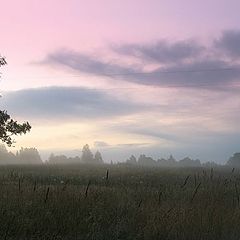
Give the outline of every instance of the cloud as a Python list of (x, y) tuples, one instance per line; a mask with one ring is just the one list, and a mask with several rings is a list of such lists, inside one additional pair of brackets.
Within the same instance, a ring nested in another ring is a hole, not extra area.
[(117, 144), (116, 147), (127, 148), (136, 148), (146, 146), (152, 145), (149, 143), (144, 143), (146, 142), (142, 143), (133, 143), (121, 144)]
[(107, 147), (111, 146), (111, 145), (103, 141), (95, 141), (94, 144), (95, 149), (96, 148), (101, 147), (99, 148)]
[(74, 70), (76, 70), (80, 72), (93, 74), (96, 75), (108, 75), (109, 73), (114, 74), (120, 73), (123, 74), (127, 74), (132, 72), (132, 68), (126, 67), (121, 66), (113, 63), (97, 59), (97, 57), (92, 55), (88, 55), (77, 52), (70, 50), (68, 50), (64, 49), (66, 50), (61, 50), (55, 51), (55, 52), (48, 55), (41, 63), (44, 64), (56, 64), (60, 66), (64, 66)]
[(190, 58), (194, 57), (200, 54), (203, 50), (203, 46), (201, 46), (195, 42), (190, 40), (180, 41), (170, 43), (165, 40), (161, 40), (156, 43), (152, 44), (147, 44), (143, 45), (137, 44), (127, 44), (119, 46), (113, 46), (112, 49), (118, 53), (148, 60), (153, 61), (160, 63), (175, 63)]
[[(223, 90), (236, 89), (237, 86), (240, 86), (240, 67), (238, 62), (227, 59), (220, 53), (225, 50), (233, 56), (240, 56), (240, 32), (225, 31), (219, 40), (214, 41), (210, 48), (190, 40), (182, 41), (178, 41), (170, 43), (162, 40), (154, 44), (148, 44), (144, 45), (136, 44), (124, 44), (120, 46), (113, 46), (109, 48), (119, 55), (119, 59), (131, 56), (139, 60), (143, 60), (147, 65), (138, 68), (129, 64), (118, 63), (98, 58), (96, 55), (88, 55), (68, 50), (58, 50), (48, 55), (44, 61), (44, 64), (55, 64), (62, 67), (67, 67), (82, 73), (93, 74), (99, 76), (107, 75), (113, 82), (124, 81), (137, 84), (160, 87), (175, 88), (191, 88), (196, 89)], [(156, 67), (152, 70), (146, 71), (146, 67), (150, 66), (154, 60)]]
[(82, 119), (95, 118), (93, 119), (111, 117), (130, 114), (147, 108), (147, 106), (132, 103), (125, 101), (118, 100), (102, 91), (86, 89), (87, 88), (73, 87), (44, 87), (46, 88), (27, 89), (5, 93), (1, 100), (1, 109), (7, 109), (9, 113), (13, 113), (17, 116), (39, 119), (46, 119), (50, 118), (55, 119)]
[(164, 69), (160, 68), (156, 69), (149, 74), (145, 74), (124, 76), (125, 80), (141, 84), (148, 85), (164, 87), (187, 88), (192, 88), (209, 89), (213, 90), (222, 89), (222, 90), (232, 86), (237, 81), (239, 82), (240, 75), (240, 71), (236, 69), (238, 65), (231, 65), (224, 61), (220, 60), (209, 60), (207, 59), (205, 60), (188, 63), (179, 64), (174, 66), (166, 67)]
[(219, 39), (215, 41), (215, 45), (219, 50), (223, 51), (229, 56), (233, 58), (239, 58), (240, 56), (240, 31), (234, 30), (226, 30), (228, 31), (224, 31)]
[(134, 143), (118, 144), (110, 144), (103, 141), (95, 141), (94, 143), (94, 147), (97, 148), (107, 148), (105, 147), (112, 148), (134, 148), (138, 147), (147, 146), (151, 144), (149, 143)]
[(162, 129), (160, 129), (164, 127), (160, 125), (156, 126), (138, 126), (138, 127), (131, 125), (127, 125), (129, 126), (121, 126), (120, 128), (121, 130), (126, 132), (143, 136), (151, 137), (152, 138), (156, 138), (161, 140), (174, 141), (174, 142), (179, 140), (179, 136), (178, 138), (177, 135), (165, 132), (167, 131)]

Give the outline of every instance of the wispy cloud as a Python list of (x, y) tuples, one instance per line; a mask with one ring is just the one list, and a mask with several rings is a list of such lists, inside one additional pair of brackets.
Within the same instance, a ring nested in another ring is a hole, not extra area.
[(155, 62), (160, 63), (173, 63), (180, 62), (187, 59), (197, 56), (202, 53), (204, 47), (200, 45), (196, 42), (191, 40), (179, 41), (171, 43), (165, 40), (159, 40), (158, 42), (151, 44), (127, 44), (118, 46), (113, 44), (112, 50), (123, 55), (133, 56), (137, 58), (141, 58), (146, 60)]
[(227, 30), (223, 32), (220, 38), (215, 41), (215, 45), (218, 49), (219, 50), (224, 52), (231, 58), (240, 58), (240, 31), (234, 30)]
[[(111, 46), (109, 49), (118, 54), (119, 58), (123, 57), (125, 58), (130, 56), (136, 59), (144, 61), (145, 65), (137, 68), (130, 64), (121, 64), (106, 59), (98, 58), (96, 54), (92, 55), (88, 55), (70, 50), (58, 50), (48, 55), (43, 62), (45, 64), (54, 64), (72, 69), (82, 73), (93, 74), (99, 76), (107, 75), (114, 81), (124, 81), (143, 85), (163, 87), (186, 88), (195, 88), (215, 90), (222, 90), (233, 89), (240, 85), (240, 66), (238, 61), (235, 61), (236, 57), (240, 56), (240, 31), (225, 31), (219, 39), (215, 39), (210, 46), (205, 46), (195, 41), (191, 40), (168, 42), (165, 40), (160, 40), (156, 43), (150, 44), (125, 44), (117, 46)], [(153, 70), (146, 71), (146, 66), (151, 66), (154, 61), (155, 66)], [(229, 57), (227, 59), (223, 53), (227, 53)]]
[(64, 66), (71, 69), (76, 70), (80, 72), (93, 74), (96, 75), (100, 75), (115, 74), (119, 73), (123, 74), (127, 74), (131, 73), (133, 69), (130, 67), (126, 67), (115, 64), (113, 62), (105, 61), (102, 59), (98, 59), (97, 56), (85, 54), (73, 51), (74, 50), (61, 49), (49, 54), (41, 63), (44, 64), (56, 64), (60, 66)]
[(94, 147), (97, 148), (102, 148), (112, 146), (106, 142), (102, 141), (95, 141), (94, 143)]
[(145, 146), (152, 145), (149, 143), (144, 142), (142, 143), (134, 143), (118, 144), (110, 144), (106, 142), (102, 141), (95, 141), (94, 143), (94, 147), (97, 148), (133, 148)]

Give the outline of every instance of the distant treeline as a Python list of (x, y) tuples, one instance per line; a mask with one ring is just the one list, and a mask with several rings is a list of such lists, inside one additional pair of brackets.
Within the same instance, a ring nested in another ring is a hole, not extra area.
[(128, 159), (126, 161), (127, 164), (135, 165), (148, 166), (170, 167), (197, 167), (206, 166), (213, 167), (218, 165), (217, 163), (213, 162), (201, 163), (199, 159), (194, 160), (188, 157), (186, 157), (178, 161), (171, 155), (170, 156), (168, 159), (160, 158), (162, 159), (154, 160), (153, 158), (145, 156), (143, 153), (142, 155), (140, 155), (138, 159), (133, 155)]
[[(162, 159), (154, 160), (154, 159), (143, 154), (141, 155), (140, 155), (138, 159), (133, 155), (128, 159), (126, 160), (126, 164), (134, 165), (147, 166), (171, 167), (214, 167), (221, 166), (215, 162), (207, 162), (203, 163), (198, 159), (195, 160), (188, 157), (186, 157), (178, 161), (171, 155), (168, 159), (160, 158)], [(229, 158), (225, 165), (236, 167), (240, 167), (240, 153), (236, 153), (231, 157)]]
[(55, 155), (52, 153), (49, 157), (47, 161), (43, 162), (39, 153), (37, 149), (35, 148), (22, 148), (14, 154), (6, 149), (5, 145), (0, 145), (0, 164), (4, 165), (5, 164), (67, 164), (71, 163), (96, 164), (102, 164), (104, 163), (100, 152), (98, 150), (94, 155), (91, 151), (88, 145), (86, 144), (83, 148), (81, 157), (78, 156), (74, 157), (67, 157), (64, 155)]
[(0, 164), (42, 164), (42, 160), (38, 151), (36, 148), (22, 148), (14, 154), (6, 149), (5, 145), (0, 145)]
[(52, 153), (49, 158), (47, 162), (49, 164), (61, 164), (76, 163), (95, 164), (104, 164), (101, 153), (98, 150), (94, 155), (91, 151), (89, 147), (90, 146), (86, 144), (83, 148), (82, 151), (82, 155), (81, 157), (77, 156), (75, 157), (69, 157), (69, 158), (64, 155), (55, 155)]
[[(54, 155), (52, 152), (47, 161), (43, 162), (39, 153), (36, 148), (22, 148), (14, 154), (6, 149), (5, 145), (0, 145), (0, 164), (4, 165), (7, 164), (74, 164), (80, 163), (85, 164), (103, 164), (104, 162), (101, 153), (97, 150), (94, 155), (90, 149), (87, 143), (82, 150), (82, 156), (68, 157), (64, 155)], [(143, 154), (141, 154), (137, 159), (133, 154), (131, 157), (121, 164), (133, 165), (138, 166), (147, 166), (152, 167), (156, 166), (161, 167), (216, 167), (220, 165), (215, 162), (207, 162), (203, 163), (198, 159), (195, 160), (188, 157), (186, 157), (178, 161), (171, 155), (166, 159), (163, 158), (155, 160), (154, 159)], [(225, 165), (236, 167), (240, 167), (240, 153), (236, 153), (231, 157), (229, 158)], [(113, 164), (112, 160), (110, 164)]]

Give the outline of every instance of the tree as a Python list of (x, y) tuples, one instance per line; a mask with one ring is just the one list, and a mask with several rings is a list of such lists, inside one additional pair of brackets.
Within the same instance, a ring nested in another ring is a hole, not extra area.
[(141, 154), (138, 159), (138, 163), (139, 165), (148, 166), (154, 166), (156, 165), (156, 161), (154, 160), (150, 157), (145, 156), (145, 154)]
[[(14, 135), (18, 135), (25, 134), (30, 131), (31, 127), (29, 123), (28, 122), (21, 124), (20, 124), (16, 121), (12, 119), (10, 115), (4, 110), (0, 110), (0, 140), (10, 146), (14, 143), (14, 141), (12, 137)], [(6, 60), (5, 58), (0, 56), (0, 67), (7, 64)]]
[(160, 159), (158, 159), (157, 162), (158, 166), (164, 167), (168, 167), (169, 166), (168, 162), (169, 161), (163, 158)]
[(74, 156), (76, 157), (69, 157), (68, 159), (68, 163), (72, 163), (76, 164), (81, 162), (81, 158), (78, 156)]
[(104, 163), (102, 157), (101, 153), (98, 151), (95, 153), (94, 159), (96, 164), (100, 164)]
[(5, 145), (1, 144), (0, 147), (0, 164), (17, 164), (16, 156), (12, 153), (7, 150)]
[(238, 153), (240, 152), (236, 153), (231, 157), (229, 159), (227, 163), (227, 165), (232, 166), (240, 167), (240, 153)]
[(133, 155), (132, 154), (130, 158), (126, 160), (126, 163), (129, 164), (136, 165), (137, 164), (137, 160), (135, 156)]
[(177, 163), (176, 159), (175, 159), (171, 154), (167, 160), (168, 167), (175, 167)]
[(83, 146), (81, 160), (84, 164), (85, 163), (91, 164), (95, 162), (94, 159), (93, 155), (90, 149), (88, 144), (87, 144)]
[(7, 64), (5, 57), (1, 57), (0, 55), (0, 67)]
[(17, 152), (17, 157), (19, 161), (20, 164), (41, 164), (43, 163), (41, 159), (40, 155), (37, 149), (35, 148), (21, 148), (19, 152)]
[(68, 162), (68, 158), (64, 155), (59, 155), (55, 156), (52, 152), (50, 156), (49, 155), (48, 163), (51, 164), (67, 164)]
[(181, 160), (178, 162), (178, 166), (185, 167), (200, 167), (201, 165), (201, 164), (200, 160), (196, 159), (198, 160), (192, 160), (191, 158), (187, 157), (185, 157), (185, 158)]

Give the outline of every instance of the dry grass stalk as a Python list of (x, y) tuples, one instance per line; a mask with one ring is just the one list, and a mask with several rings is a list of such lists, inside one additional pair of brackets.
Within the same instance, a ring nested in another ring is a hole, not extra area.
[(210, 179), (212, 182), (213, 178), (213, 168), (211, 168)]
[(195, 189), (191, 199), (190, 203), (192, 203), (198, 191), (201, 184), (201, 182), (200, 182)]
[(188, 175), (185, 180), (182, 186), (180, 187), (182, 188), (186, 185), (190, 177), (190, 175)]
[(158, 205), (162, 204), (161, 203), (162, 197), (162, 191), (159, 191), (158, 196)]
[(35, 179), (34, 184), (33, 192), (34, 191), (35, 193), (37, 186), (37, 181)]
[(44, 201), (46, 203), (48, 199), (49, 193), (50, 188), (48, 186), (47, 190)]
[(106, 174), (106, 181), (108, 181), (109, 177), (109, 169), (107, 169)]
[(238, 188), (236, 182), (235, 185), (235, 189), (237, 201), (237, 205), (239, 208), (240, 204), (240, 200)]
[(87, 198), (88, 194), (89, 186), (90, 188), (91, 181), (89, 179), (89, 181), (86, 188), (85, 194), (85, 198)]
[(18, 188), (20, 194), (21, 191), (21, 179), (19, 177), (18, 182)]

